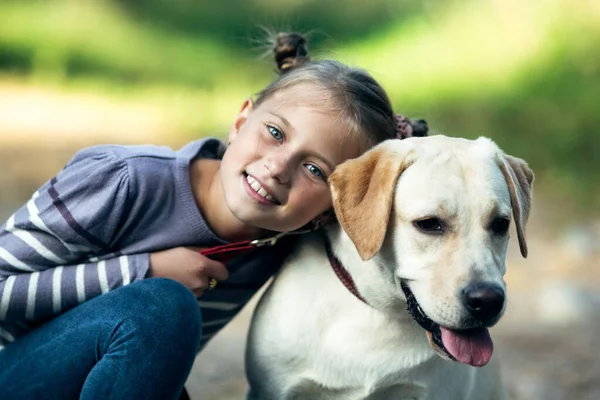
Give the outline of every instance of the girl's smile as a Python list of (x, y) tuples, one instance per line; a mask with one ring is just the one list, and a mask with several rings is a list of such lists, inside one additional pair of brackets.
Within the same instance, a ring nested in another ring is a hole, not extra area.
[(276, 206), (281, 204), (274, 196), (269, 188), (265, 184), (260, 182), (252, 176), (246, 173), (242, 174), (242, 181), (245, 188), (250, 197), (258, 202), (263, 205), (268, 206)]

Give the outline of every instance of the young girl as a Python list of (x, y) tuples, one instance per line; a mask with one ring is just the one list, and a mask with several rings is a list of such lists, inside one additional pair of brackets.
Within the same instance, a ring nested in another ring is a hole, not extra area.
[(98, 399), (175, 399), (181, 392), (198, 350), (232, 319), (281, 264), (294, 241), (291, 236), (223, 264), (200, 254), (200, 249), (306, 228), (326, 217), (332, 205), (326, 179), (337, 165), (394, 135), (396, 121), (386, 93), (366, 72), (332, 61), (310, 62), (304, 37), (296, 34), (279, 34), (274, 53), (280, 75), (253, 100), (246, 100), (230, 129), (228, 148), (216, 139), (195, 140), (178, 151), (156, 146), (97, 146), (79, 151), (60, 173), (35, 192), (32, 198), (7, 221), (0, 231), (0, 348), (0, 399)]

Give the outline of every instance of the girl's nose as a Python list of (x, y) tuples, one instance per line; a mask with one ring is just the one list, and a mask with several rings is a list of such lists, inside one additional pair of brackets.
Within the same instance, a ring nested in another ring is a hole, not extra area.
[(289, 172), (290, 162), (289, 158), (284, 155), (280, 154), (276, 155), (274, 154), (265, 158), (265, 166), (267, 170), (270, 177), (277, 180), (282, 184), (286, 184), (290, 181)]

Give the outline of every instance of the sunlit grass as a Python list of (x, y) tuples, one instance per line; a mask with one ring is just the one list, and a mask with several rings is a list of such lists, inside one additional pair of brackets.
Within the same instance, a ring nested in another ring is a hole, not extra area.
[[(505, 0), (501, 2), (467, 2), (458, 7), (454, 5), (424, 18), (420, 17), (409, 23), (395, 28), (372, 39), (340, 50), (341, 57), (365, 68), (374, 73), (394, 97), (410, 104), (419, 104), (444, 97), (450, 99), (477, 96), (481, 93), (516, 91), (523, 70), (536, 66), (545, 66), (562, 47), (586, 41), (591, 33), (600, 34), (600, 14), (591, 2), (553, 1), (531, 1)], [(589, 32), (592, 25), (595, 32)]]
[[(19, 81), (66, 93), (91, 93), (104, 96), (119, 102), (142, 103), (158, 110), (174, 134), (210, 134), (222, 131), (243, 100), (267, 83), (270, 75), (267, 64), (250, 59), (248, 54), (233, 54), (230, 49), (205, 37), (189, 37), (162, 31), (156, 27), (137, 23), (109, 2), (82, 0), (48, 2), (9, 2), (0, 5), (0, 46), (28, 53), (33, 61), (28, 74)], [(87, 69), (81, 74), (77, 69)]]
[[(270, 78), (268, 63), (237, 57), (221, 45), (203, 37), (188, 37), (164, 32), (156, 27), (138, 24), (111, 3), (79, 0), (75, 1), (7, 3), (0, 6), (0, 43), (23, 48), (33, 53), (32, 75), (38, 81), (58, 84), (67, 89), (102, 91), (110, 95), (128, 96), (132, 98), (161, 97), (171, 98), (163, 104), (174, 117), (186, 132), (190, 126), (206, 131), (227, 125), (229, 115), (224, 109), (235, 108), (244, 98), (260, 89)], [(581, 42), (577, 37), (590, 36), (584, 29), (599, 31), (598, 7), (592, 2), (506, 0), (502, 2), (449, 2), (447, 8), (442, 8), (357, 43), (334, 49), (327, 54), (367, 69), (381, 81), (400, 108), (419, 109), (434, 99), (438, 101), (475, 97), (484, 94), (517, 91), (524, 71), (546, 64), (561, 47), (575, 45)], [(189, 124), (184, 121), (189, 117), (178, 110), (207, 110), (205, 119)], [(93, 70), (79, 77), (76, 69), (99, 64), (96, 78)]]
[(137, 23), (111, 2), (83, 0), (32, 2), (8, 2), (0, 5), (0, 44), (32, 53), (33, 63), (31, 67), (33, 74), (55, 80), (65, 79), (67, 74), (77, 76), (80, 70), (88, 74), (97, 74), (113, 80), (127, 82), (178, 82), (201, 87), (210, 88), (232, 79), (240, 79), (237, 75), (243, 63), (221, 44), (204, 37), (191, 37), (166, 32), (155, 26), (149, 26)]

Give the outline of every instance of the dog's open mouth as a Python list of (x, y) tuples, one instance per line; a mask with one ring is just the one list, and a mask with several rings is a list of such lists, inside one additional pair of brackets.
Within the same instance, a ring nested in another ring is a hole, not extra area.
[(493, 343), (487, 328), (479, 328), (463, 330), (456, 330), (443, 327), (431, 320), (423, 311), (412, 292), (406, 283), (402, 279), (401, 286), (406, 297), (408, 312), (421, 327), (426, 330), (430, 343), (434, 350), (443, 357), (466, 364), (478, 367), (486, 365), (490, 360), (493, 350)]

